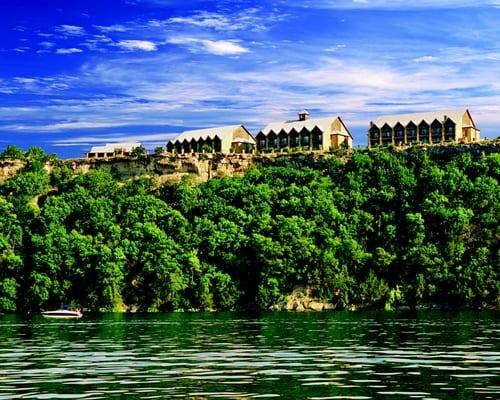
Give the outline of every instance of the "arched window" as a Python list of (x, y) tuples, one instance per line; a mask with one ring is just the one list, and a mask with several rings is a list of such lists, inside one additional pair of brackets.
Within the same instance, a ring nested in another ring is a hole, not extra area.
[(380, 135), (380, 129), (375, 125), (374, 125), (370, 128), (369, 133), (370, 146), (373, 147), (378, 146), (380, 142), (379, 143)]
[(197, 152), (199, 151), (198, 146), (198, 142), (193, 138), (190, 143), (191, 151), (193, 152)]
[(382, 127), (381, 131), (382, 135), (382, 144), (385, 145), (392, 144), (392, 128), (387, 124), (386, 124)]
[(422, 121), (419, 126), (419, 141), (422, 143), (429, 143), (429, 125), (424, 121)]
[(310, 137), (310, 132), (306, 129), (304, 128), (301, 132), (301, 146), (304, 147), (309, 147), (311, 138)]
[(206, 152), (212, 152), (214, 148), (213, 145), (213, 140), (209, 137), (207, 137), (204, 144), (204, 149), (205, 147)]
[(317, 127), (315, 127), (312, 132), (311, 134), (312, 138), (312, 147), (317, 150), (320, 149), (323, 143), (323, 138), (322, 131)]
[(400, 123), (397, 123), (394, 129), (395, 143), (396, 145), (400, 146), (404, 144), (404, 138), (405, 130), (404, 126)]
[(442, 123), (436, 119), (432, 122), (431, 126), (431, 130), (432, 142), (434, 143), (438, 143), (442, 141), (442, 137), (443, 129)]
[(262, 132), (258, 132), (260, 133), (256, 136), (257, 142), (257, 149), (260, 151), (264, 150), (266, 147), (266, 137)]
[(273, 148), (277, 147), (277, 134), (272, 131), (271, 131), (268, 136), (268, 146), (269, 148)]
[(415, 144), (417, 141), (417, 126), (412, 122), (411, 122), (407, 125), (406, 129), (407, 137), (407, 142), (413, 144)]
[(290, 131), (290, 146), (291, 148), (295, 148), (299, 146), (299, 134), (295, 129), (292, 129), (291, 133)]
[(215, 152), (221, 152), (222, 144), (221, 139), (217, 136), (216, 135), (213, 141), (213, 147)]
[(454, 141), (456, 136), (455, 133), (456, 128), (456, 124), (450, 119), (449, 118), (445, 121), (444, 126), (445, 133), (444, 131), (445, 138), (445, 141)]
[(288, 134), (283, 130), (281, 130), (278, 136), (279, 146), (281, 148), (289, 147), (288, 146)]

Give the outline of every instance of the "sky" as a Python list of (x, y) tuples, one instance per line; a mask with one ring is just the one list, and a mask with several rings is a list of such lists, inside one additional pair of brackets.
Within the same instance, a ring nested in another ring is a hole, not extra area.
[(0, 22), (0, 151), (11, 143), (22, 147), (39, 146), (64, 158), (81, 156), (93, 146), (106, 143), (139, 141), (150, 149), (164, 144), (183, 130), (241, 124), (255, 134), (268, 123), (294, 119), (298, 111), (306, 108), (312, 117), (341, 116), (354, 137), (354, 146), (365, 146), (368, 123), (379, 115), (468, 107), (483, 137), (497, 138), (500, 133), (500, 0), (268, 0), (72, 0), (2, 1)]

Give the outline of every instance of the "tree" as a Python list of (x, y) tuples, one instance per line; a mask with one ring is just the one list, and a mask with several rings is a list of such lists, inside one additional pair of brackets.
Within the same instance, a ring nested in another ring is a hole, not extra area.
[(154, 152), (155, 155), (159, 155), (163, 154), (165, 150), (164, 147), (160, 146), (156, 146), (158, 147), (155, 147)]
[(0, 197), (0, 312), (12, 312), (16, 311), (23, 265), (22, 254), (22, 230), (13, 206), (7, 202), (4, 198)]
[(135, 147), (131, 152), (131, 154), (133, 157), (137, 157), (139, 158), (144, 156), (148, 154), (147, 153), (146, 149), (142, 146), (137, 146), (139, 147)]
[(25, 154), (23, 150), (17, 146), (15, 145), (8, 145), (5, 149), (0, 155), (1, 157), (8, 158), (17, 159), (21, 160), (25, 158)]

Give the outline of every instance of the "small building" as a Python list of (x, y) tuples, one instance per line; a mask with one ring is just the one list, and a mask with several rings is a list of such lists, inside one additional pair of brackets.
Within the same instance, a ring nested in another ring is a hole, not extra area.
[(306, 110), (299, 112), (297, 120), (273, 123), (269, 124), (258, 133), (256, 137), (257, 141), (257, 150), (262, 151), (272, 149), (272, 150), (291, 149), (298, 148), (314, 150), (328, 150), (332, 148), (338, 149), (342, 147), (352, 148), (352, 136), (348, 129), (340, 117), (310, 118), (310, 114)]
[(206, 129), (185, 131), (176, 138), (168, 142), (166, 147), (168, 152), (181, 154), (184, 153), (201, 153), (205, 152), (230, 153), (253, 153), (255, 149), (255, 140), (248, 130), (242, 125), (236, 125), (232, 126), (216, 127)]
[(142, 146), (140, 143), (114, 143), (112, 144), (107, 144), (103, 146), (93, 146), (89, 152), (85, 153), (86, 158), (106, 158), (118, 156), (129, 156), (135, 148)]
[(371, 122), (368, 132), (368, 147), (395, 145), (399, 146), (417, 144), (433, 144), (449, 142), (453, 143), (462, 142), (466, 143), (480, 140), (480, 131), (475, 124), (468, 109), (455, 109), (457, 110), (437, 111), (411, 114), (407, 114), (380, 116), (375, 122)]

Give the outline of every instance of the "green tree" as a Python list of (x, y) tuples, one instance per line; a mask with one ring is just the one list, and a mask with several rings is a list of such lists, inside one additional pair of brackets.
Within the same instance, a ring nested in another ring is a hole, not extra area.
[(15, 145), (8, 145), (0, 155), (1, 157), (21, 160), (25, 158), (25, 153), (22, 149)]

